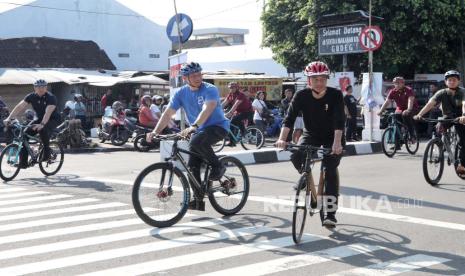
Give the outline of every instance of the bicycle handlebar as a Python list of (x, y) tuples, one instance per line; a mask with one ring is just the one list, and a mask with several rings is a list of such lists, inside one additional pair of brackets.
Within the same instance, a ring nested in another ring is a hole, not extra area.
[(420, 121), (435, 123), (459, 123), (459, 118), (447, 119), (432, 119), (421, 117), (417, 120)]
[(330, 155), (332, 151), (333, 150), (329, 148), (315, 147), (317, 146), (307, 145), (302, 145), (292, 144), (288, 144), (285, 150), (288, 150), (292, 148), (301, 149), (302, 149), (305, 151), (311, 151), (320, 152), (324, 155)]

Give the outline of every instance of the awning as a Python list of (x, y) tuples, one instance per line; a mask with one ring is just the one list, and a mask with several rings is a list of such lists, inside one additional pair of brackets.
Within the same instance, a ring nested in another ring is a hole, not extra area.
[(0, 68), (0, 85), (32, 85), (37, 79), (43, 79), (50, 83), (64, 82), (68, 84), (75, 84), (86, 83), (95, 86), (112, 86), (119, 83), (157, 84), (163, 85), (167, 85), (169, 82), (152, 75), (142, 76), (131, 78), (132, 74), (125, 72), (121, 74), (117, 71), (102, 71), (78, 69), (31, 69), (9, 68)]

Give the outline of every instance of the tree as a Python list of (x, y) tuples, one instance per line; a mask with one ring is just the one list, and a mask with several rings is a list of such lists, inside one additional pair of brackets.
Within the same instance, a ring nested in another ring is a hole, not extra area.
[[(411, 78), (416, 73), (435, 73), (444, 72), (450, 69), (457, 69), (461, 54), (460, 36), (464, 35), (463, 31), (465, 24), (465, 12), (461, 5), (461, 0), (401, 0), (397, 1), (383, 0), (372, 0), (372, 14), (385, 18), (379, 25), (383, 31), (384, 40), (381, 48), (374, 52), (374, 70), (383, 72), (389, 77), (399, 74)], [(318, 57), (318, 30), (313, 23), (322, 15), (358, 10), (368, 10), (368, 1), (349, 1), (335, 0), (331, 1), (311, 0), (269, 0), (262, 18), (264, 32), (263, 45), (271, 48), (277, 61), (287, 67), (296, 68), (302, 68), (312, 60), (318, 58), (327, 62), (333, 70), (342, 70), (342, 56), (328, 56)], [(367, 54), (354, 54), (349, 56), (349, 67), (357, 73), (367, 70)]]

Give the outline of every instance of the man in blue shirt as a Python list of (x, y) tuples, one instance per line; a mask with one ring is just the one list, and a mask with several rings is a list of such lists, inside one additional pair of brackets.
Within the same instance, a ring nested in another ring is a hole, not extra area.
[[(182, 66), (180, 72), (184, 81), (186, 84), (177, 91), (170, 102), (167, 109), (163, 113), (155, 129), (147, 135), (147, 140), (151, 141), (154, 136), (159, 135), (169, 122), (171, 118), (181, 106), (185, 110), (190, 127), (182, 131), (181, 135), (185, 136), (194, 133), (191, 137), (189, 144), (190, 151), (200, 154), (202, 156), (212, 164), (212, 171), (210, 175), (210, 180), (219, 180), (223, 175), (225, 171), (225, 167), (221, 165), (211, 146), (225, 138), (229, 127), (229, 121), (225, 116), (221, 105), (218, 88), (210, 83), (203, 82), (201, 66), (198, 63), (192, 62)], [(194, 175), (200, 183), (200, 168), (202, 160), (191, 155), (188, 164)]]

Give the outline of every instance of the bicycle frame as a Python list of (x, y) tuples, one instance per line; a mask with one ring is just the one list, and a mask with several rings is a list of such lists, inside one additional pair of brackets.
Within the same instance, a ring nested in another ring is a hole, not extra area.
[(395, 115), (397, 115), (395, 113), (391, 113), (390, 115), (389, 113), (389, 120), (388, 118), (389, 124), (388, 122), (388, 127), (392, 127), (394, 131), (393, 132), (394, 137), (389, 137), (389, 140), (392, 141), (392, 138), (401, 140), (404, 138), (405, 132), (402, 131), (402, 127), (403, 129), (407, 129), (407, 126), (397, 119)]
[(242, 138), (242, 134), (239, 127), (233, 124), (230, 124), (230, 125), (234, 130), (237, 134), (233, 134), (235, 133), (231, 129), (228, 129), (228, 133), (229, 137), (233, 139), (234, 141), (232, 142), (236, 143), (240, 142)]
[(14, 137), (13, 143), (18, 145), (18, 151), (16, 154), (15, 158), (14, 163), (17, 163), (19, 160), (19, 155), (23, 147), (25, 147), (28, 153), (31, 157), (33, 163), (37, 162), (38, 156), (32, 149), (29, 142), (30, 139), (35, 140), (37, 140), (37, 137), (32, 136), (26, 133), (26, 129), (31, 125), (29, 124), (25, 126), (24, 126), (18, 123), (16, 123), (12, 126), (15, 126), (18, 130), (19, 128), (19, 134)]
[[(194, 193), (200, 197), (204, 197), (206, 190), (207, 185), (207, 181), (210, 171), (210, 163), (200, 155), (194, 152), (187, 150), (178, 147), (178, 139), (174, 139), (173, 142), (172, 151), (169, 158), (164, 159), (168, 162), (172, 162), (179, 161), (184, 169), (186, 170), (190, 182), (193, 186)], [(201, 184), (196, 179), (191, 171), (188, 167), (187, 163), (182, 156), (181, 153), (184, 153), (198, 158), (202, 160), (207, 166), (204, 175), (204, 179)], [(170, 174), (169, 187), (171, 187), (172, 183), (172, 176)], [(162, 184), (164, 181), (164, 172), (162, 178)], [(162, 189), (163, 185), (159, 188)]]

